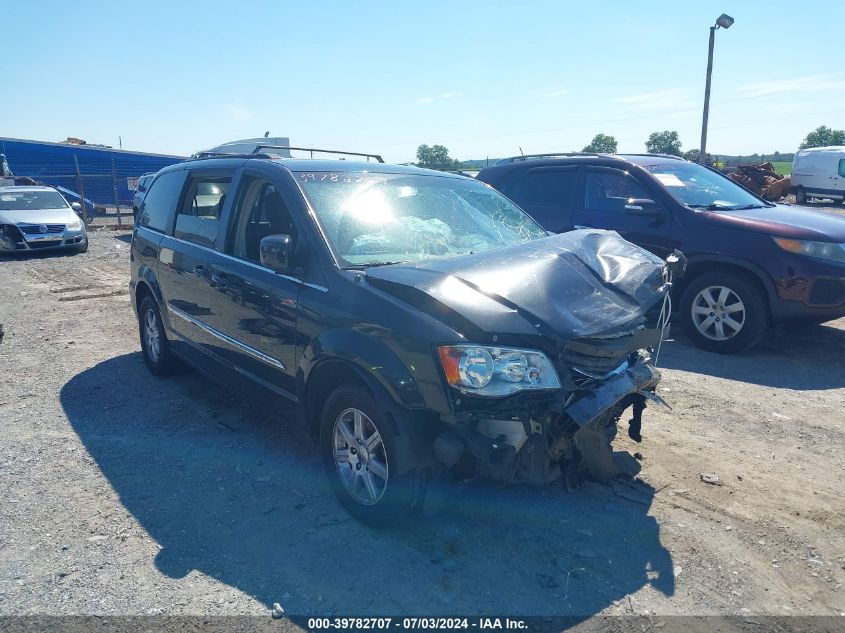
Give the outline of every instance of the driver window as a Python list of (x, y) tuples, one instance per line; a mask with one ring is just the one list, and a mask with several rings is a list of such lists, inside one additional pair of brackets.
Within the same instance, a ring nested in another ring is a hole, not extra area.
[(239, 194), (234, 211), (235, 219), (234, 239), (231, 248), (231, 255), (260, 264), (260, 242), (265, 236), (282, 234), (289, 235), (296, 243), (296, 230), (289, 210), (282, 197), (274, 185), (266, 180), (254, 177), (245, 177), (244, 183), (239, 189)]
[(585, 209), (602, 212), (624, 213), (628, 198), (647, 198), (651, 197), (633, 177), (623, 171), (609, 170), (588, 170), (586, 177), (585, 194)]
[(203, 246), (213, 248), (218, 234), (219, 221), (226, 196), (226, 192), (231, 181), (231, 175), (215, 175), (213, 176), (192, 176), (189, 180), (186, 190), (177, 213), (174, 233), (175, 237)]

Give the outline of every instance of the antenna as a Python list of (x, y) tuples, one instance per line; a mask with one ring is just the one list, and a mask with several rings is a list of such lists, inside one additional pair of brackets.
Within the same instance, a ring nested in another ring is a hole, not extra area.
[(522, 149), (520, 145), (519, 147), (520, 155), (524, 156), (523, 150)]

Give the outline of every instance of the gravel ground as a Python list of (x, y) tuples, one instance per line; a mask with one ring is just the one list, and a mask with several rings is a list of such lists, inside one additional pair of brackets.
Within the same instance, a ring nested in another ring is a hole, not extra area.
[[(569, 495), (559, 487), (500, 487), (475, 481), (455, 488), (440, 513), (395, 530), (374, 531), (350, 519), (331, 496), (312, 445), (288, 426), (190, 371), (163, 380), (151, 376), (143, 364), (128, 295), (128, 233), (103, 229), (92, 233), (88, 254), (0, 259), (0, 320), (8, 333), (0, 348), (0, 614), (267, 614), (276, 601), (290, 614), (644, 614), (839, 614), (845, 612), (845, 462), (842, 412), (845, 407), (845, 320), (789, 332), (742, 356), (724, 357), (693, 349), (681, 335), (664, 345), (662, 394), (674, 409), (647, 409), (642, 446), (618, 439), (619, 458), (642, 467), (637, 479), (604, 486), (591, 483)], [(700, 473), (718, 474), (718, 486), (702, 482)]]

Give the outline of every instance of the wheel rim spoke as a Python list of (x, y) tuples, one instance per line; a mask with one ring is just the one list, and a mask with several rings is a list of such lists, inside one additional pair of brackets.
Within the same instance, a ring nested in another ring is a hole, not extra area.
[(746, 310), (742, 299), (732, 290), (726, 286), (711, 286), (702, 289), (694, 299), (690, 310), (694, 326), (704, 337), (717, 341), (725, 341), (737, 335), (743, 328), (746, 318)]
[(335, 420), (333, 435), (333, 456), (340, 480), (347, 491), (357, 502), (366, 505), (373, 505), (379, 502), (386, 491), (389, 473), (385, 447), (378, 429), (372, 419), (359, 409), (350, 408), (341, 412)]

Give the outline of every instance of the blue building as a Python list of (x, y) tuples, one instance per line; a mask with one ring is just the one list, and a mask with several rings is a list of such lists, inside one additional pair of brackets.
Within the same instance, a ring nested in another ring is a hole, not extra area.
[(106, 147), (81, 144), (47, 142), (0, 137), (0, 154), (4, 154), (11, 172), (16, 176), (27, 176), (46, 184), (64, 187), (78, 193), (84, 188), (84, 197), (99, 206), (113, 206), (116, 199), (122, 205), (130, 205), (138, 176), (183, 161), (186, 157), (119, 150)]

